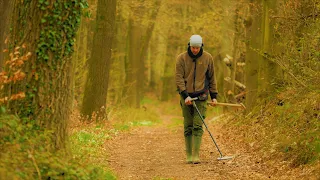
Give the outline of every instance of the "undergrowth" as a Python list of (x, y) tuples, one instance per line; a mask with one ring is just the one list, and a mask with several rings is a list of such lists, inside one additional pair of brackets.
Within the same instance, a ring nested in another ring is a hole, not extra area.
[(272, 157), (282, 158), (284, 160), (290, 161), (293, 167), (319, 161), (320, 157), (320, 133), (319, 129), (320, 125), (320, 94), (316, 91), (309, 91), (305, 89), (298, 89), (288, 88), (281, 92), (274, 97), (269, 97), (260, 102), (252, 112), (245, 116), (243, 116), (235, 126), (238, 126), (237, 130), (245, 132), (245, 136), (248, 143), (254, 143), (258, 144), (260, 151), (267, 152), (269, 158)]
[(66, 151), (56, 151), (54, 152), (50, 151), (49, 146), (50, 137), (51, 132), (40, 129), (35, 123), (22, 119), (17, 118), (16, 116), (3, 114), (0, 117), (0, 134), (1, 138), (0, 145), (0, 175), (1, 179), (100, 179), (112, 177), (110, 173), (105, 171), (100, 167), (90, 164), (83, 164), (76, 158), (70, 157)]
[(82, 123), (80, 127), (72, 130), (69, 137), (70, 141), (69, 144), (73, 157), (78, 163), (83, 164), (89, 164), (94, 167), (98, 167), (102, 174), (96, 177), (96, 179), (116, 179), (115, 175), (109, 170), (108, 163), (108, 154), (107, 156), (108, 149), (106, 149), (104, 145), (107, 140), (110, 139), (118, 133), (118, 131), (112, 128), (108, 128), (102, 124), (93, 123), (91, 124)]

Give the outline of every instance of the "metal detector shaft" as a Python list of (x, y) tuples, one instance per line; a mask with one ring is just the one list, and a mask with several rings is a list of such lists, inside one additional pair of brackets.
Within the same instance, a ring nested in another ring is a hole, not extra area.
[(195, 101), (193, 99), (192, 104), (193, 102), (193, 106), (196, 110), (201, 119), (207, 130), (209, 134), (217, 149), (220, 154), (220, 157), (223, 157), (223, 155), (218, 146), (212, 135), (207, 126), (203, 118), (203, 117), (200, 112), (196, 105)]
[(235, 107), (239, 107), (245, 109), (247, 108), (243, 105), (245, 104), (240, 103), (240, 104), (224, 103), (217, 103), (211, 102), (207, 102), (207, 104), (212, 106), (215, 105), (226, 106)]

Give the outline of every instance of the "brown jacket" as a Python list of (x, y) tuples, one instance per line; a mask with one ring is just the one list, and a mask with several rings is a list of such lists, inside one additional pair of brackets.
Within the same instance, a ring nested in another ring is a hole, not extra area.
[(214, 64), (212, 56), (207, 52), (203, 50), (203, 54), (199, 58), (194, 61), (188, 54), (188, 52), (181, 53), (177, 58), (176, 63), (176, 73), (175, 77), (177, 86), (180, 94), (185, 98), (188, 96), (192, 97), (196, 97), (205, 93), (209, 92), (212, 99), (216, 98), (217, 92), (216, 82), (214, 72)]

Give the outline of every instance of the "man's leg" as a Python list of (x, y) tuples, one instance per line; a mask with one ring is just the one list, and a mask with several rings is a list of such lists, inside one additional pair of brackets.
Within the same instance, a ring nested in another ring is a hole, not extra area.
[[(194, 139), (193, 148), (193, 163), (196, 164), (200, 163), (199, 153), (202, 139), (203, 131), (203, 123), (198, 113), (194, 107), (193, 122), (193, 135)], [(206, 101), (196, 101), (197, 108), (199, 109), (200, 113), (204, 120), (206, 113)]]
[(181, 106), (184, 119), (184, 128), (185, 146), (187, 158), (187, 163), (192, 163), (192, 140), (193, 122), (193, 117), (192, 106), (186, 106), (183, 98), (181, 98), (180, 103)]

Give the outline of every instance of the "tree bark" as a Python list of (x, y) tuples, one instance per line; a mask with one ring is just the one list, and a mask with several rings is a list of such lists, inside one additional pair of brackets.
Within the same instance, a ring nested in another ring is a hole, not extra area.
[(0, 39), (0, 70), (1, 72), (2, 68), (5, 58), (3, 51), (3, 50), (7, 48), (5, 41), (9, 36), (9, 28), (11, 16), (13, 1), (5, 0), (0, 0)]
[(175, 64), (173, 60), (177, 55), (177, 50), (178, 48), (174, 39), (174, 35), (172, 31), (170, 30), (169, 29), (168, 35), (167, 46), (165, 60), (164, 69), (164, 73), (162, 77), (162, 84), (160, 100), (163, 101), (168, 101), (173, 95), (176, 90), (175, 79), (175, 75), (174, 77), (175, 71)]
[(220, 53), (215, 56), (214, 57), (214, 63), (215, 67), (214, 68), (216, 76), (218, 87), (217, 85), (218, 91), (218, 101), (221, 102), (226, 102), (227, 99), (226, 98), (224, 91), (225, 91), (225, 87), (227, 86), (225, 82), (224, 81), (225, 76), (224, 73), (223, 69), (227, 67), (224, 66), (226, 66), (223, 60), (222, 53), (221, 55)]
[[(123, 92), (126, 88), (127, 90), (127, 85), (125, 83), (125, 76), (126, 78), (125, 71), (126, 67), (125, 64), (127, 56), (127, 34), (126, 29), (128, 29), (128, 25), (127, 20), (123, 17), (123, 13), (121, 8), (118, 8), (116, 19), (116, 29), (117, 29), (115, 38), (114, 47), (116, 47), (114, 51), (114, 59), (112, 65), (112, 71), (110, 71), (110, 78), (113, 80), (109, 82), (108, 103), (117, 104), (123, 103), (127, 100), (123, 96)], [(120, 6), (119, 3), (118, 6)]]
[(234, 20), (234, 31), (235, 31), (233, 43), (233, 50), (232, 57), (233, 55), (232, 64), (230, 68), (231, 70), (231, 75), (230, 73), (231, 79), (231, 83), (230, 90), (231, 92), (229, 96), (228, 97), (228, 102), (236, 103), (235, 102), (236, 100), (234, 96), (236, 95), (235, 88), (236, 77), (237, 67), (238, 55), (239, 47), (238, 48), (239, 41), (239, 26), (238, 22), (239, 14), (238, 3), (236, 6)]
[(128, 96), (128, 100), (129, 106), (136, 108), (140, 108), (140, 94), (139, 92), (141, 87), (139, 87), (138, 79), (139, 73), (141, 73), (139, 70), (140, 67), (139, 62), (140, 57), (139, 59), (140, 52), (137, 47), (141, 44), (142, 30), (141, 26), (139, 26), (139, 23), (133, 21), (135, 20), (131, 19), (129, 21), (129, 32), (128, 39), (129, 37), (128, 59), (126, 77), (126, 82), (125, 84), (130, 86), (127, 89), (126, 95)]
[[(263, 40), (262, 49), (262, 53), (266, 54), (273, 57), (274, 53), (272, 49), (274, 43), (273, 32), (273, 25), (271, 19), (270, 14), (275, 11), (275, 7), (277, 2), (277, 0), (268, 1), (264, 0), (263, 1), (263, 11), (262, 28)], [(274, 83), (275, 78), (277, 75), (277, 66), (274, 62), (267, 60), (265, 56), (264, 55), (263, 60), (260, 68), (261, 74), (261, 80), (262, 78), (264, 83), (261, 83), (260, 93), (261, 92), (268, 92), (268, 94), (273, 92), (274, 88), (272, 84), (273, 81)]]
[[(221, 74), (216, 76), (220, 77), (218, 80), (219, 86), (223, 85), (223, 91), (220, 90), (219, 93), (220, 101), (232, 102), (234, 98), (233, 99), (234, 91), (234, 87), (232, 83), (223, 83), (224, 76), (225, 77), (232, 77), (231, 73), (234, 68), (232, 67), (231, 69), (225, 65), (221, 64), (219, 65), (222, 65), (219, 73), (223, 73), (223, 75)], [(233, 56), (233, 52), (234, 48), (233, 43), (235, 42), (234, 39), (234, 35), (233, 31), (224, 31), (224, 32), (221, 39), (222, 39), (220, 47), (220, 55), (222, 58), (221, 60), (225, 58), (227, 54)], [(234, 30), (234, 21), (235, 16), (231, 16), (229, 15), (233, 14), (228, 12), (232, 12), (235, 7), (235, 4), (231, 1), (224, 1), (222, 2), (223, 14), (223, 21), (221, 25), (223, 30), (232, 29)], [(235, 64), (231, 65), (235, 67)], [(226, 107), (225, 110), (227, 110)]]
[(9, 42), (12, 49), (8, 49), (12, 53), (16, 53), (15, 57), (23, 57), (30, 53), (33, 55), (29, 56), (20, 67), (5, 67), (9, 77), (14, 78), (14, 74), (20, 71), (25, 73), (26, 76), (18, 81), (5, 84), (2, 95), (13, 98), (11, 96), (18, 93), (25, 94), (24, 98), (13, 100), (9, 100), (6, 105), (10, 113), (16, 114), (23, 118), (27, 118), (31, 121), (34, 121), (41, 128), (52, 131), (52, 149), (65, 149), (66, 129), (72, 104), (72, 72), (72, 58), (74, 39), (80, 22), (82, 6), (87, 3), (83, 0), (76, 3), (65, 1), (50, 0), (45, 2), (27, 0), (23, 1), (16, 0), (14, 2), (12, 17), (12, 29)]
[(152, 34), (154, 30), (156, 19), (161, 5), (161, 1), (160, 0), (156, 0), (154, 4), (153, 10), (150, 17), (148, 26), (142, 39), (142, 45), (140, 54), (140, 58), (139, 62), (140, 66), (139, 66), (138, 81), (138, 87), (140, 87), (139, 93), (140, 95), (139, 96), (140, 100), (143, 99), (145, 88), (143, 87), (147, 87), (146, 79), (147, 75), (146, 65), (147, 61), (146, 56), (147, 58), (147, 50), (148, 50)]
[(92, 118), (92, 115), (95, 114), (97, 119), (101, 119), (105, 118), (106, 112), (105, 113), (107, 94), (108, 90), (109, 76), (109, 72), (111, 64), (112, 43), (113, 43), (114, 30), (116, 7), (116, 0), (98, 0), (98, 3), (96, 19), (96, 28), (94, 33), (94, 37), (92, 51), (92, 57), (90, 58), (88, 63), (89, 67), (88, 75), (85, 87), (85, 90), (83, 100), (83, 104), (81, 112), (86, 117)]
[(128, 23), (128, 44), (127, 48), (128, 52), (128, 57), (126, 63), (126, 76), (125, 83), (127, 87), (124, 91), (124, 96), (128, 100), (127, 103), (130, 107), (140, 108), (140, 101), (142, 97), (142, 93), (144, 88), (141, 76), (145, 76), (144, 58), (141, 63), (141, 52), (140, 48), (144, 46), (143, 36), (146, 28), (142, 22), (144, 14), (146, 9), (144, 5), (144, 0), (139, 0), (138, 6), (132, 1), (130, 5), (131, 7), (130, 15)]
[(74, 66), (73, 68), (75, 76), (74, 81), (73, 96), (77, 106), (82, 107), (82, 101), (84, 90), (85, 83), (85, 79), (87, 72), (86, 67), (87, 61), (88, 55), (87, 57), (88, 45), (88, 37), (89, 29), (87, 28), (89, 24), (87, 19), (84, 17), (82, 17), (82, 21), (77, 35), (75, 46), (75, 54), (74, 52), (73, 57)]
[(261, 0), (251, 0), (250, 7), (250, 14), (246, 21), (246, 28), (247, 37), (248, 41), (246, 45), (247, 46), (246, 51), (246, 56), (245, 79), (245, 84), (247, 88), (246, 103), (247, 111), (250, 112), (255, 105), (258, 96), (259, 80), (258, 81), (259, 74), (259, 65), (261, 62), (262, 56), (254, 50), (261, 49), (262, 38), (261, 29), (261, 14), (259, 14), (260, 10), (258, 10), (261, 6)]

